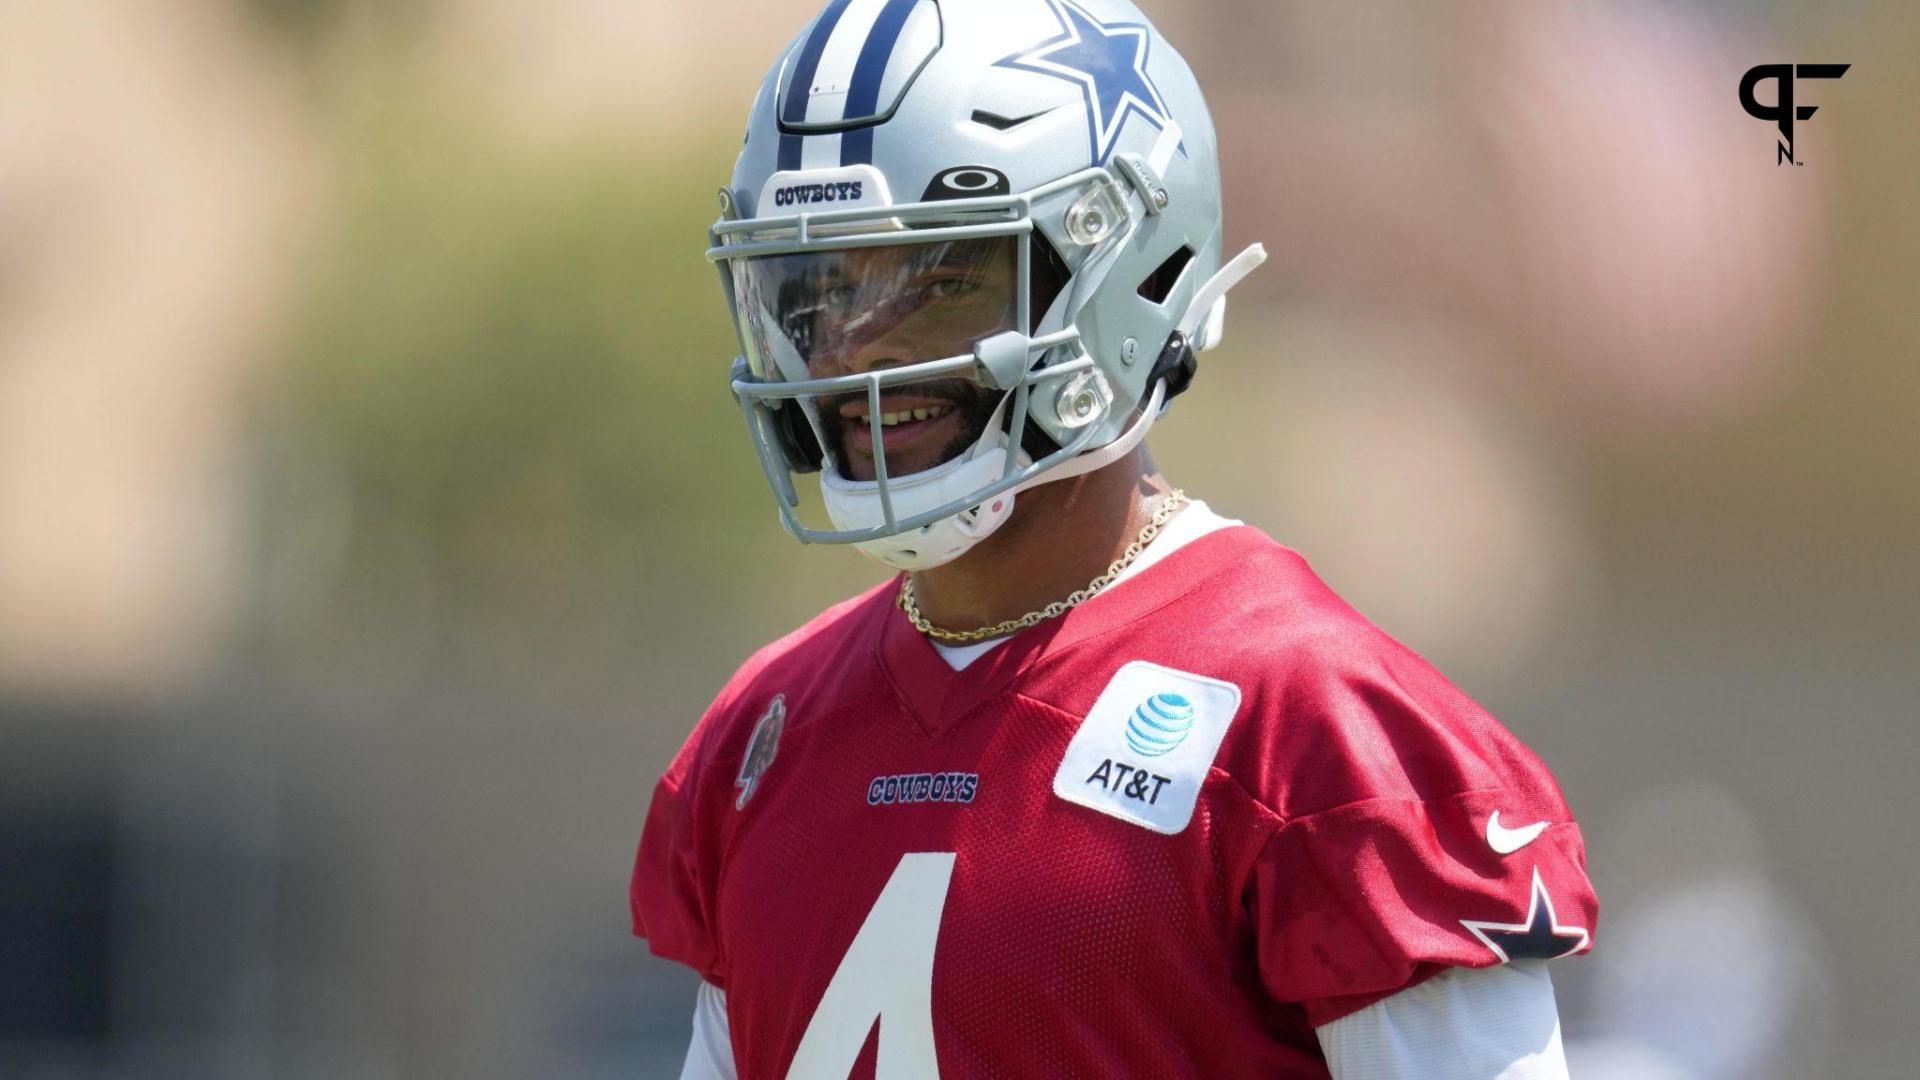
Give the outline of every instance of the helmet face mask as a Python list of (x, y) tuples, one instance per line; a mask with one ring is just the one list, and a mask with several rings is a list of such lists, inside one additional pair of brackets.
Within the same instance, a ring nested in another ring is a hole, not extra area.
[[(1195, 337), (1195, 305), (1218, 306), (1219, 198), (1210, 121), (1189, 70), (1125, 0), (1013, 0), (1000, 4), (936, 4), (934, 0), (834, 1), (794, 43), (763, 85), (708, 254), (719, 266), (743, 350), (731, 381), (788, 531), (805, 542), (851, 543), (891, 566), (920, 570), (958, 556), (1007, 519), (1017, 490), (1104, 464), (1143, 438), (1166, 389), (1150, 386), (1163, 348)], [(830, 529), (801, 521), (793, 474), (818, 470)], [(1131, 64), (1124, 74), (1066, 52), (1098, 38)], [(921, 192), (916, 201), (896, 201), (893, 192)]]
[[(975, 342), (1015, 329), (1017, 273), (1014, 236), (1002, 236), (924, 243), (907, 240), (895, 245), (733, 260), (731, 266), (751, 371), (768, 382), (828, 378), (970, 354)], [(877, 453), (885, 452), (890, 476), (904, 476), (950, 461), (979, 440), (1005, 394), (965, 371), (892, 389), (882, 396), (882, 441), (875, 442), (867, 396), (857, 390), (796, 399), (811, 423), (826, 466), (847, 480), (875, 480)]]

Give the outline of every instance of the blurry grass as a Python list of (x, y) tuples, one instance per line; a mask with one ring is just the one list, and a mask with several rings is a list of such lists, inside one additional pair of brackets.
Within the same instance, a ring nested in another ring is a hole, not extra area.
[(260, 426), (262, 561), (268, 580), (262, 590), (267, 630), (298, 652), (316, 647), (313, 632), (332, 639), (409, 625), (435, 638), (436, 650), (514, 623), (563, 652), (575, 638), (644, 641), (717, 635), (729, 654), (811, 612), (826, 596), (758, 606), (750, 627), (732, 625), (728, 597), (750, 598), (775, 565), (802, 557), (779, 531), (725, 381), (734, 346), (715, 272), (702, 257), (716, 187), (730, 169), (733, 147), (676, 145), (673, 160), (648, 143), (531, 154), (472, 119), (396, 88), (361, 87), (340, 114), (328, 219)]

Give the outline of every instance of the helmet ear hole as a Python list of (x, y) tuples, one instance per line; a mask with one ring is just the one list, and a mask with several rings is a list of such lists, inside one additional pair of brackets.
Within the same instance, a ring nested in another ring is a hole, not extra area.
[(1157, 305), (1165, 305), (1193, 258), (1194, 253), (1190, 247), (1183, 245), (1175, 251), (1139, 284), (1137, 292), (1140, 297)]
[(800, 405), (793, 401), (784, 401), (775, 410), (772, 427), (791, 470), (798, 473), (810, 473), (819, 471), (824, 461), (824, 455), (817, 438)]
[(1066, 262), (1038, 228), (1030, 232), (1030, 275), (1028, 335), (1034, 334), (1040, 322), (1064, 289), (1071, 276), (1071, 271)]

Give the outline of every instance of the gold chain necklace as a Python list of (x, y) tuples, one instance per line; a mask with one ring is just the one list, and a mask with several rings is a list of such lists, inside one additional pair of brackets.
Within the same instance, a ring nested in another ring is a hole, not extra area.
[(977, 642), (1010, 634), (1058, 616), (1088, 599), (1110, 585), (1128, 566), (1134, 562), (1174, 515), (1189, 502), (1182, 490), (1174, 489), (1167, 496), (1150, 521), (1122, 554), (1105, 572), (1065, 598), (1019, 617), (974, 630), (956, 631), (933, 626), (919, 610), (915, 598), (911, 574), (904, 577), (897, 603), (918, 631), (937, 641), (960, 644)]

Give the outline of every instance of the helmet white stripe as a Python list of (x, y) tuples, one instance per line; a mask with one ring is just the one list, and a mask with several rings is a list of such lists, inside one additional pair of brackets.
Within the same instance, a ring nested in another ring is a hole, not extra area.
[(842, 135), (838, 133), (806, 136), (803, 142), (802, 156), (799, 168), (805, 170), (821, 170), (836, 169), (840, 166)]
[[(829, 123), (843, 119), (846, 98), (861, 50), (888, 0), (851, 0), (838, 22), (821, 56), (812, 85), (837, 91), (820, 94), (809, 99), (806, 117), (807, 123)], [(839, 147), (836, 139), (833, 160), (822, 167), (808, 163), (808, 168), (837, 166)], [(812, 87), (795, 87), (792, 92), (806, 93)]]
[[(807, 90), (813, 85), (818, 62), (828, 40), (850, 0), (832, 0), (816, 19), (804, 45), (794, 59), (795, 66), (790, 74), (786, 102), (775, 102), (783, 110), (782, 121), (804, 121), (808, 100)], [(800, 166), (803, 137), (796, 133), (782, 132), (779, 138), (779, 168), (790, 170)]]

